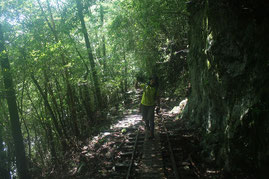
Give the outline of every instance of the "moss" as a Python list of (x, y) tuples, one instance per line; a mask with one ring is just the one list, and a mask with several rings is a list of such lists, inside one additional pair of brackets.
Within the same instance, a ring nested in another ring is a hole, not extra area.
[(190, 27), (189, 44), (190, 42), (190, 51), (188, 55), (188, 63), (192, 88), (188, 106), (183, 116), (190, 119), (190, 125), (195, 128), (199, 128), (204, 136), (204, 140), (201, 144), (206, 152), (212, 154), (208, 157), (215, 158), (220, 168), (225, 167), (226, 170), (247, 170), (255, 161), (255, 167), (251, 167), (254, 173), (263, 170), (265, 164), (268, 163), (268, 137), (269, 125), (264, 116), (268, 116), (268, 111), (265, 106), (268, 108), (269, 76), (269, 69), (267, 53), (269, 51), (268, 26), (268, 19), (264, 18), (261, 14), (267, 13), (267, 6), (261, 6), (262, 2), (230, 1), (225, 0), (219, 1), (208, 0), (210, 1), (197, 1), (190, 3), (188, 9), (191, 15), (189, 19)]

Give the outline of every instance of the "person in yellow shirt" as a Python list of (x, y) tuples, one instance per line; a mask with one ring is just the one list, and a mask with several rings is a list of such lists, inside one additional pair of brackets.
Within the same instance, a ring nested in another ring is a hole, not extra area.
[(147, 132), (148, 130), (150, 133), (149, 139), (153, 139), (154, 137), (154, 111), (156, 106), (156, 110), (157, 114), (158, 114), (160, 107), (160, 102), (158, 86), (158, 78), (154, 76), (155, 77), (151, 77), (148, 83), (149, 84), (141, 84), (141, 88), (143, 89), (143, 93), (141, 103), (141, 107), (142, 117), (145, 122), (145, 126)]

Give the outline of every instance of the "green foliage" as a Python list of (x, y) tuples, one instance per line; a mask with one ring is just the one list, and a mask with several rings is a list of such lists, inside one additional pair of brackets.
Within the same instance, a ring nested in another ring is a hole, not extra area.
[[(88, 59), (88, 52), (86, 48), (75, 1), (63, 1), (59, 0), (43, 1), (35, 1), (29, 0), (21, 1), (10, 0), (1, 3), (0, 23), (4, 25), (4, 33), (13, 74), (18, 105), (26, 151), (29, 160), (48, 171), (52, 162), (57, 164), (66, 151), (68, 147), (92, 134), (89, 129), (98, 131), (95, 127), (100, 119), (104, 117), (100, 113), (96, 101), (95, 86)], [(83, 0), (83, 14), (91, 45), (93, 55), (101, 90), (103, 102), (103, 109), (102, 114), (106, 114), (106, 109), (114, 108), (119, 112), (123, 106), (124, 94), (129, 88), (134, 86), (134, 82), (137, 78), (145, 82), (150, 74), (160, 74), (163, 86), (167, 85), (184, 87), (186, 82), (185, 55), (178, 52), (186, 48), (186, 40), (188, 27), (187, 22), (187, 15), (184, 1), (152, 0), (144, 1), (140, 0), (136, 1), (129, 0), (121, 1), (89, 1)], [(4, 126), (3, 140), (9, 148), (12, 144), (8, 120), (7, 105), (1, 100), (4, 94), (2, 80), (0, 76), (0, 121)], [(182, 95), (179, 88), (174, 88), (171, 93)], [(15, 152), (11, 150), (10, 157)]]
[[(173, 3), (166, 1), (125, 1), (119, 5), (120, 9), (117, 9), (117, 12), (113, 13), (114, 17), (110, 27), (110, 35), (115, 39), (124, 41), (128, 49), (132, 49), (134, 59), (138, 67), (135, 71), (137, 78), (146, 78), (153, 74), (158, 74), (163, 81), (161, 86), (168, 86), (169, 88), (175, 85), (178, 81), (182, 81), (180, 77), (187, 78), (185, 74), (187, 69), (186, 56), (185, 52), (183, 51), (186, 47), (187, 43), (187, 32), (188, 28), (187, 19), (187, 14), (185, 8), (185, 1), (178, 1)], [(115, 44), (120, 44), (122, 43), (117, 41)], [(184, 83), (183, 86), (187, 86)]]

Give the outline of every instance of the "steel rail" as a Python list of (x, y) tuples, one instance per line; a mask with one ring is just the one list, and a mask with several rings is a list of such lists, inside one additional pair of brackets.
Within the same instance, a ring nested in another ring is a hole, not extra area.
[(166, 127), (162, 116), (160, 115), (161, 120), (165, 131), (168, 144), (170, 154), (170, 158), (172, 163), (173, 171), (176, 179), (181, 179), (180, 175), (179, 174), (178, 169), (176, 165), (174, 154), (172, 149), (170, 139), (169, 141), (168, 131)]
[(132, 155), (130, 164), (128, 170), (127, 174), (126, 179), (129, 179), (130, 178), (133, 165), (134, 161), (137, 148), (138, 140), (140, 131), (139, 133), (139, 131), (138, 129), (135, 142), (134, 147), (134, 149)]

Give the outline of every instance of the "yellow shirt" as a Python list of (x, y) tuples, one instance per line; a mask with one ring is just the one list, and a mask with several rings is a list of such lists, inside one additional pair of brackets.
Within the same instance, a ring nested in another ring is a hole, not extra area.
[(157, 87), (153, 87), (149, 85), (142, 84), (141, 86), (143, 89), (143, 93), (142, 97), (141, 104), (147, 106), (154, 106), (155, 104), (155, 102), (158, 95), (159, 97), (159, 93), (157, 89), (155, 88)]

